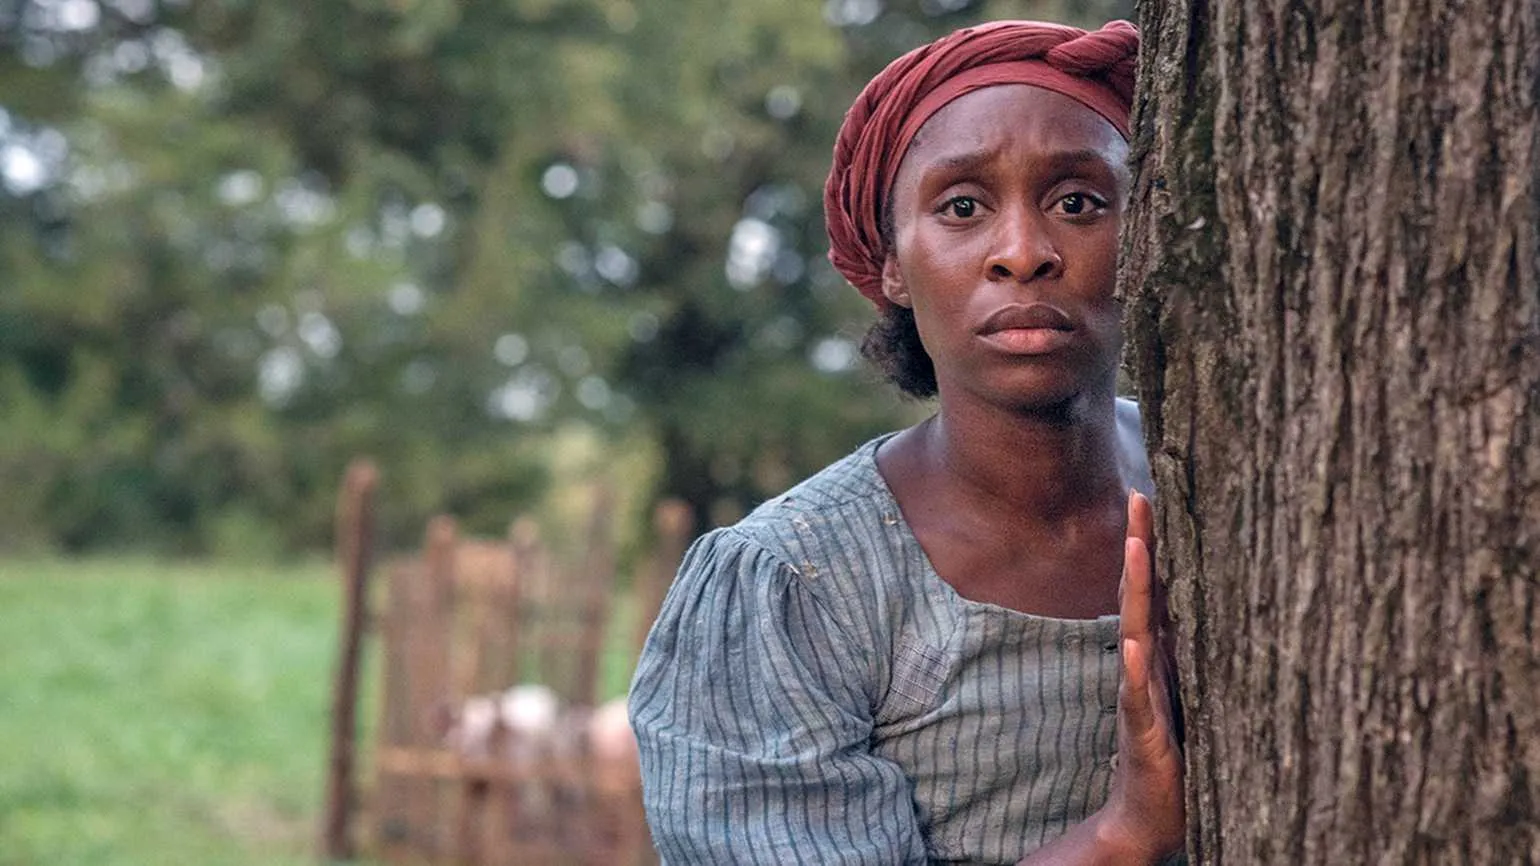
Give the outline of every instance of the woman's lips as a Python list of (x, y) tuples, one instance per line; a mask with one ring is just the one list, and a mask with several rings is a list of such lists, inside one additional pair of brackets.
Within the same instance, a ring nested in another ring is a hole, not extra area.
[(985, 341), (1011, 354), (1030, 355), (1039, 355), (1052, 353), (1068, 346), (1072, 339), (1072, 332), (1062, 330), (1043, 328), (1012, 328), (993, 332), (982, 336)]
[(1068, 345), (1072, 341), (1073, 323), (1063, 311), (1043, 303), (1006, 306), (991, 314), (977, 331), (985, 341), (1012, 354), (1034, 355), (1051, 353)]

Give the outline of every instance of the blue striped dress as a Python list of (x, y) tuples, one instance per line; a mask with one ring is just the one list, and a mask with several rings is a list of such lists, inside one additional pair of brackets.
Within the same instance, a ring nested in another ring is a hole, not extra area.
[[(875, 452), (885, 437), (871, 442), (731, 526), (705, 535), (691, 547), (649, 636), (632, 685), (629, 711), (641, 748), (646, 813), (658, 850), (666, 864), (1011, 864), (1095, 811), (1108, 795), (1114, 746), (1119, 668), (1117, 616), (1075, 621), (1036, 616), (962, 598), (935, 573), (876, 467)], [(1147, 492), (1150, 486), (1134, 404), (1118, 401), (1124, 481)]]

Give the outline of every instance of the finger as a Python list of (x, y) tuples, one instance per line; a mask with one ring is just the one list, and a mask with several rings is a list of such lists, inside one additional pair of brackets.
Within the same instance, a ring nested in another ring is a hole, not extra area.
[(1156, 721), (1162, 732), (1180, 747), (1183, 740), (1183, 723), (1177, 686), (1178, 680), (1175, 653), (1175, 633), (1164, 620), (1158, 581), (1150, 578), (1152, 606), (1150, 613), (1153, 629), (1149, 648), (1150, 656), (1149, 693)]
[(1152, 678), (1149, 673), (1149, 648), (1147, 643), (1136, 639), (1126, 638), (1121, 641), (1123, 666), (1123, 680), (1119, 694), (1120, 720), (1126, 745), (1147, 741), (1157, 724), (1156, 712), (1151, 695)]
[(1138, 533), (1142, 534), (1150, 564), (1148, 574), (1151, 601), (1149, 619), (1151, 631), (1154, 637), (1153, 663), (1161, 700), (1156, 704), (1162, 718), (1174, 733), (1181, 727), (1174, 692), (1177, 683), (1176, 650), (1177, 635), (1170, 617), (1170, 588), (1165, 582), (1156, 578), (1152, 554), (1153, 512), (1148, 499), (1141, 495), (1130, 503), (1130, 518), (1131, 534)]
[[(1169, 627), (1168, 589), (1163, 582), (1154, 578), (1153, 557), (1151, 553), (1150, 580), (1151, 606), (1150, 619), (1151, 627), (1168, 662), (1174, 658), (1174, 634)], [(1127, 508), (1127, 537), (1143, 540), (1147, 553), (1154, 550), (1153, 528), (1153, 511), (1150, 499), (1135, 490), (1130, 490)], [(1120, 583), (1120, 602), (1122, 588)]]
[(1120, 595), (1120, 636), (1125, 639), (1153, 640), (1151, 580), (1148, 549), (1142, 540), (1135, 537), (1125, 539), (1125, 556)]
[[(1153, 519), (1148, 499), (1130, 487), (1126, 505), (1125, 539), (1138, 539), (1144, 542), (1146, 549), (1152, 548), (1153, 542), (1152, 535)], [(1120, 581), (1119, 590), (1119, 599), (1120, 605), (1125, 589), (1124, 584)]]
[(1150, 622), (1150, 582), (1148, 550), (1141, 539), (1131, 536), (1125, 540), (1124, 589), (1120, 605), (1120, 630), (1123, 664), (1123, 686), (1120, 692), (1120, 706), (1126, 734), (1136, 739), (1145, 739), (1156, 724), (1156, 710), (1150, 691), (1156, 680), (1152, 673), (1155, 653), (1155, 641)]
[(1153, 531), (1153, 513), (1150, 501), (1147, 497), (1135, 490), (1130, 490), (1128, 505), (1128, 537), (1137, 538), (1143, 541), (1147, 548), (1153, 549), (1154, 544)]

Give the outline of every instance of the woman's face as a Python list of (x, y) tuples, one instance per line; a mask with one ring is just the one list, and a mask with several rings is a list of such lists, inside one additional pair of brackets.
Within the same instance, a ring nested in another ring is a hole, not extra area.
[(943, 401), (967, 394), (1014, 409), (1041, 409), (1065, 404), (1082, 395), (1111, 395), (1120, 348), (1120, 311), (1113, 298), (1119, 222), (1129, 186), (1126, 142), (1110, 123), (1075, 100), (1052, 91), (1025, 85), (1000, 85), (974, 91), (949, 103), (925, 123), (901, 162), (892, 191), (893, 250), (884, 265), (884, 295), (893, 303), (912, 308), (922, 342), (933, 360)]

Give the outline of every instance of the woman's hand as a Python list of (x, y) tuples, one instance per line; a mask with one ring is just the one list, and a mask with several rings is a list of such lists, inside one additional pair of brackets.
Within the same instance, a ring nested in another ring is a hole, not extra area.
[(1153, 581), (1150, 550), (1153, 538), (1153, 520), (1148, 498), (1131, 491), (1128, 506), (1128, 526), (1120, 601), (1122, 676), (1119, 697), (1116, 767), (1108, 800), (1093, 816), (1020, 861), (1018, 865), (1133, 866), (1157, 863), (1182, 848), (1185, 836), (1183, 765), (1169, 689), (1172, 677), (1160, 631), (1164, 608)]
[(1181, 849), (1185, 834), (1183, 764), (1170, 697), (1171, 676), (1157, 618), (1158, 609), (1150, 555), (1153, 539), (1153, 520), (1149, 499), (1136, 492), (1129, 493), (1128, 524), (1120, 598), (1122, 677), (1119, 698), (1117, 757), (1110, 797), (1097, 816), (1099, 835), (1116, 850), (1127, 852), (1127, 862), (1154, 862)]

